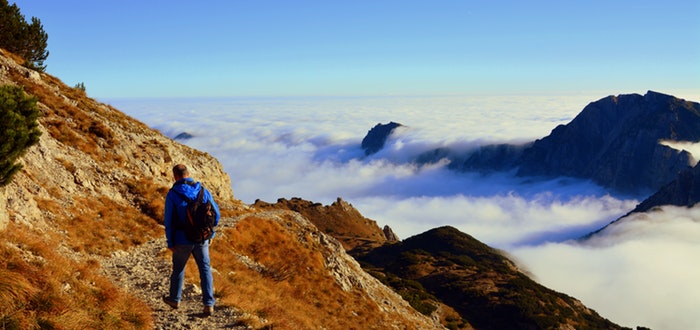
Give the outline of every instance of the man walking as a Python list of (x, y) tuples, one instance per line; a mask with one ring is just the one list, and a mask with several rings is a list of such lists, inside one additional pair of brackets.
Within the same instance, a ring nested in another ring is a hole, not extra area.
[(175, 182), (166, 197), (164, 215), (164, 222), (168, 248), (172, 253), (172, 261), (173, 265), (168, 296), (163, 297), (163, 301), (174, 309), (178, 308), (181, 297), (186, 263), (192, 254), (198, 267), (202, 292), (203, 314), (208, 316), (213, 314), (215, 302), (213, 288), (213, 280), (210, 263), (209, 252), (210, 239), (199, 243), (188, 240), (183, 229), (184, 221), (187, 221), (187, 206), (188, 202), (184, 197), (190, 200), (196, 200), (200, 191), (204, 188), (202, 200), (203, 204), (210, 201), (216, 213), (214, 227), (218, 224), (220, 217), (219, 209), (211, 195), (199, 182), (195, 182), (190, 176), (188, 169), (185, 165), (179, 164), (173, 168), (173, 175)]

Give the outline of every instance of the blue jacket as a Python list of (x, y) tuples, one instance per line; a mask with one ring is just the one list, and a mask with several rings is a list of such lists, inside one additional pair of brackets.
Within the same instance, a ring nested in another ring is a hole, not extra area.
[(218, 225), (220, 217), (219, 207), (212, 197), (209, 191), (202, 187), (201, 182), (196, 182), (191, 178), (185, 178), (174, 183), (172, 188), (166, 196), (164, 215), (164, 220), (165, 230), (168, 248), (171, 248), (176, 245), (191, 244), (196, 244), (186, 239), (184, 231), (178, 229), (180, 223), (185, 221), (185, 218), (187, 202), (173, 191), (176, 191), (191, 199), (195, 199), (201, 189), (204, 189), (203, 202), (210, 200), (216, 213), (216, 218), (215, 225)]

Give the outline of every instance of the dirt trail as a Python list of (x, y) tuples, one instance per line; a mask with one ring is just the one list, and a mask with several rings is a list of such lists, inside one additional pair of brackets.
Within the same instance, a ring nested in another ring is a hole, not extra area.
[[(216, 306), (214, 316), (206, 317), (202, 316), (201, 291), (198, 283), (190, 283), (186, 279), (182, 300), (178, 309), (174, 310), (163, 302), (162, 298), (168, 291), (171, 268), (169, 256), (166, 252), (166, 242), (164, 237), (147, 242), (127, 251), (116, 251), (112, 256), (100, 260), (103, 273), (117, 285), (123, 288), (148, 304), (152, 309), (156, 329), (249, 329), (246, 325), (240, 324), (239, 319), (244, 313), (231, 307)], [(234, 219), (222, 219), (220, 226), (224, 227), (233, 226)]]

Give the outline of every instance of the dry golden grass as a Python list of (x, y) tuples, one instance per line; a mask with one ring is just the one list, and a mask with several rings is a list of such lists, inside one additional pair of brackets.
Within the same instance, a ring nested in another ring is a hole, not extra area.
[(98, 199), (81, 197), (74, 200), (72, 206), (66, 207), (50, 199), (41, 199), (37, 200), (40, 208), (46, 212), (53, 215), (56, 226), (67, 234), (67, 243), (74, 251), (102, 255), (108, 255), (117, 250), (124, 250), (143, 243), (162, 234), (162, 229), (157, 220), (147, 216), (134, 207), (119, 204), (106, 197), (96, 198)]
[[(66, 100), (49, 88), (26, 77), (21, 72), (10, 70), (10, 75), (13, 80), (25, 88), (25, 92), (35, 96), (43, 104), (48, 108), (39, 119), (40, 123), (47, 129), (50, 135), (63, 144), (73, 147), (84, 152), (97, 160), (110, 156), (101, 149), (119, 142), (114, 139), (114, 134), (98, 117), (87, 115), (86, 110), (96, 112), (98, 108), (94, 101), (90, 101), (86, 95), (77, 95), (73, 88), (68, 87), (57, 79), (48, 75), (42, 75), (42, 79), (49, 81), (62, 92), (75, 97), (76, 104)], [(87, 108), (81, 108), (77, 105), (88, 106)]]
[(386, 242), (386, 238), (382, 230), (375, 221), (368, 219), (363, 216), (355, 209), (351, 207), (347, 208), (343, 205), (344, 201), (339, 200), (327, 206), (298, 198), (292, 198), (291, 200), (283, 199), (279, 199), (276, 203), (272, 204), (257, 200), (254, 206), (260, 209), (286, 209), (301, 213), (323, 232), (332, 236), (339, 240), (348, 251), (361, 246), (368, 246), (373, 247), (378, 246)]
[(48, 232), (40, 234), (12, 223), (0, 238), (0, 328), (5, 329), (148, 329), (152, 327), (150, 308), (144, 303), (125, 292), (121, 291), (97, 272), (99, 265), (96, 261), (79, 262), (67, 258), (56, 252), (56, 247), (60, 245), (60, 239)]
[(13, 60), (16, 64), (20, 65), (20, 66), (24, 64), (25, 60), (20, 56), (13, 53), (3, 48), (0, 48), (1, 53), (7, 57)]
[[(334, 329), (360, 329), (385, 328), (394, 321), (395, 316), (381, 313), (376, 305), (367, 299), (361, 291), (344, 292), (325, 267), (322, 253), (314, 239), (308, 235), (298, 237), (295, 221), (289, 221), (289, 226), (284, 226), (276, 221), (250, 216), (237, 223), (235, 227), (221, 231), (212, 243), (211, 252), (212, 266), (219, 271), (215, 274), (215, 291), (219, 304), (237, 307), (253, 314), (242, 322), (260, 328), (264, 319), (275, 329), (307, 329), (324, 327)], [(246, 255), (265, 267), (265, 271), (259, 272), (249, 269), (234, 254)], [(190, 282), (198, 283), (198, 274), (195, 264), (187, 266), (186, 276)]]
[(156, 185), (151, 179), (143, 178), (137, 179), (134, 178), (126, 180), (125, 182), (129, 192), (134, 195), (134, 202), (137, 208), (139, 208), (141, 212), (161, 224), (162, 224), (164, 217), (165, 197), (169, 190), (169, 187)]

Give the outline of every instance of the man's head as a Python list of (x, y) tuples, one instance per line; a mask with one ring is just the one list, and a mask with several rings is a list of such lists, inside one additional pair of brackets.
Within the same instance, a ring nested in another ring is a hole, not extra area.
[(182, 164), (177, 164), (177, 165), (173, 167), (173, 174), (175, 181), (190, 177), (189, 176), (189, 172), (186, 166)]

